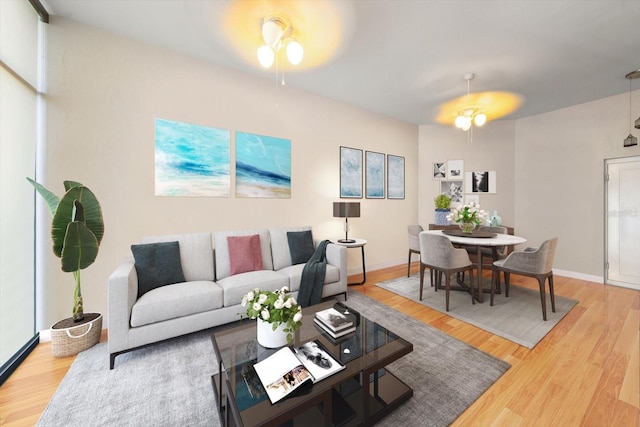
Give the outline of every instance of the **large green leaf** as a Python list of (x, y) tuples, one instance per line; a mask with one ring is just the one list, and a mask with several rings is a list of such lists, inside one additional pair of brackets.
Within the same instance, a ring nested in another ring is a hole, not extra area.
[[(95, 196), (89, 189), (83, 186), (76, 186), (69, 189), (61, 199), (56, 210), (52, 223), (52, 230), (53, 250), (56, 255), (60, 257), (62, 253), (65, 242), (65, 235), (67, 231), (67, 226), (70, 222), (77, 221), (83, 221), (86, 227), (94, 234), (99, 246), (104, 233), (104, 225), (100, 205)], [(78, 203), (82, 206), (77, 209), (76, 207)]]
[(72, 222), (68, 224), (65, 236), (61, 259), (62, 266), (62, 270), (66, 272), (74, 272), (86, 268), (94, 262), (98, 254), (99, 245), (95, 236), (88, 227), (81, 222)]
[(50, 210), (52, 216), (55, 215), (59, 202), (59, 198), (54, 194), (48, 190), (42, 185), (27, 177), (27, 179), (34, 187), (43, 198), (47, 204)]

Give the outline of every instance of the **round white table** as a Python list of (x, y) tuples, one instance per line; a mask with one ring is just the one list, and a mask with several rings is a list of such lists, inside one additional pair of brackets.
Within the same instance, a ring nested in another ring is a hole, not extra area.
[(484, 238), (460, 236), (447, 234), (440, 230), (423, 231), (430, 234), (443, 235), (449, 239), (453, 244), (472, 247), (476, 247), (476, 259), (478, 275), (478, 287), (479, 291), (477, 300), (483, 303), (483, 295), (485, 292), (489, 293), (491, 289), (487, 289), (482, 286), (482, 248), (511, 247), (521, 244), (526, 243), (526, 239), (522, 237), (506, 234), (495, 233), (495, 237), (488, 237)]
[(352, 238), (353, 242), (341, 242), (340, 239), (330, 239), (331, 243), (338, 245), (345, 246), (347, 249), (352, 248), (361, 248), (362, 262), (363, 278), (362, 282), (358, 283), (348, 283), (349, 286), (354, 285), (363, 285), (366, 281), (366, 275), (365, 258), (364, 247), (367, 243), (367, 240), (363, 239), (356, 238)]

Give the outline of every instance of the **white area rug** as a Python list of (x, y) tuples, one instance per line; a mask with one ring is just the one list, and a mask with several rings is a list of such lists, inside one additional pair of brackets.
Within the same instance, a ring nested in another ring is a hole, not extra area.
[(579, 301), (555, 295), (556, 313), (551, 312), (550, 294), (546, 293), (547, 303), (547, 321), (543, 321), (539, 291), (511, 285), (508, 299), (503, 293), (494, 297), (494, 307), (489, 304), (490, 294), (485, 294), (483, 303), (472, 304), (470, 295), (466, 292), (456, 291), (450, 291), (450, 311), (446, 313), (445, 304), (445, 290), (436, 291), (430, 286), (428, 270), (426, 271), (423, 295), (423, 300), (419, 302), (419, 275), (414, 275), (379, 283), (378, 286), (468, 323), (529, 348), (533, 348)]

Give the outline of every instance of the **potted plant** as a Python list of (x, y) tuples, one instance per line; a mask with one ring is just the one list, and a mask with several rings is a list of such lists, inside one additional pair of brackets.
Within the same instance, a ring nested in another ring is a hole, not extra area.
[(272, 348), (280, 347), (293, 342), (293, 334), (302, 324), (302, 309), (293, 297), (289, 295), (288, 287), (284, 287), (275, 291), (267, 291), (256, 288), (243, 297), (241, 303), (243, 307), (247, 307), (246, 312), (247, 316), (252, 319), (257, 319), (257, 337), (258, 341), (263, 347)]
[(91, 190), (78, 182), (64, 180), (65, 194), (60, 198), (32, 179), (26, 178), (44, 199), (52, 215), (51, 234), (54, 254), (61, 259), (62, 271), (73, 273), (75, 284), (72, 317), (61, 320), (51, 327), (53, 356), (62, 357), (78, 353), (98, 343), (102, 327), (102, 315), (98, 313), (84, 313), (81, 286), (80, 271), (91, 265), (95, 261), (104, 232), (104, 225), (100, 204)]
[(443, 226), (450, 225), (450, 221), (446, 218), (450, 211), (451, 198), (445, 194), (440, 194), (434, 199), (435, 207), (435, 225), (439, 225)]

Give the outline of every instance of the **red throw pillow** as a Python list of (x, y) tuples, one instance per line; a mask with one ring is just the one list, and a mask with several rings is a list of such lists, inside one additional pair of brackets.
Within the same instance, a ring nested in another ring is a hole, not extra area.
[(258, 234), (245, 236), (228, 236), (227, 238), (230, 263), (230, 274), (233, 275), (251, 271), (262, 270), (263, 266), (260, 242), (260, 238)]

